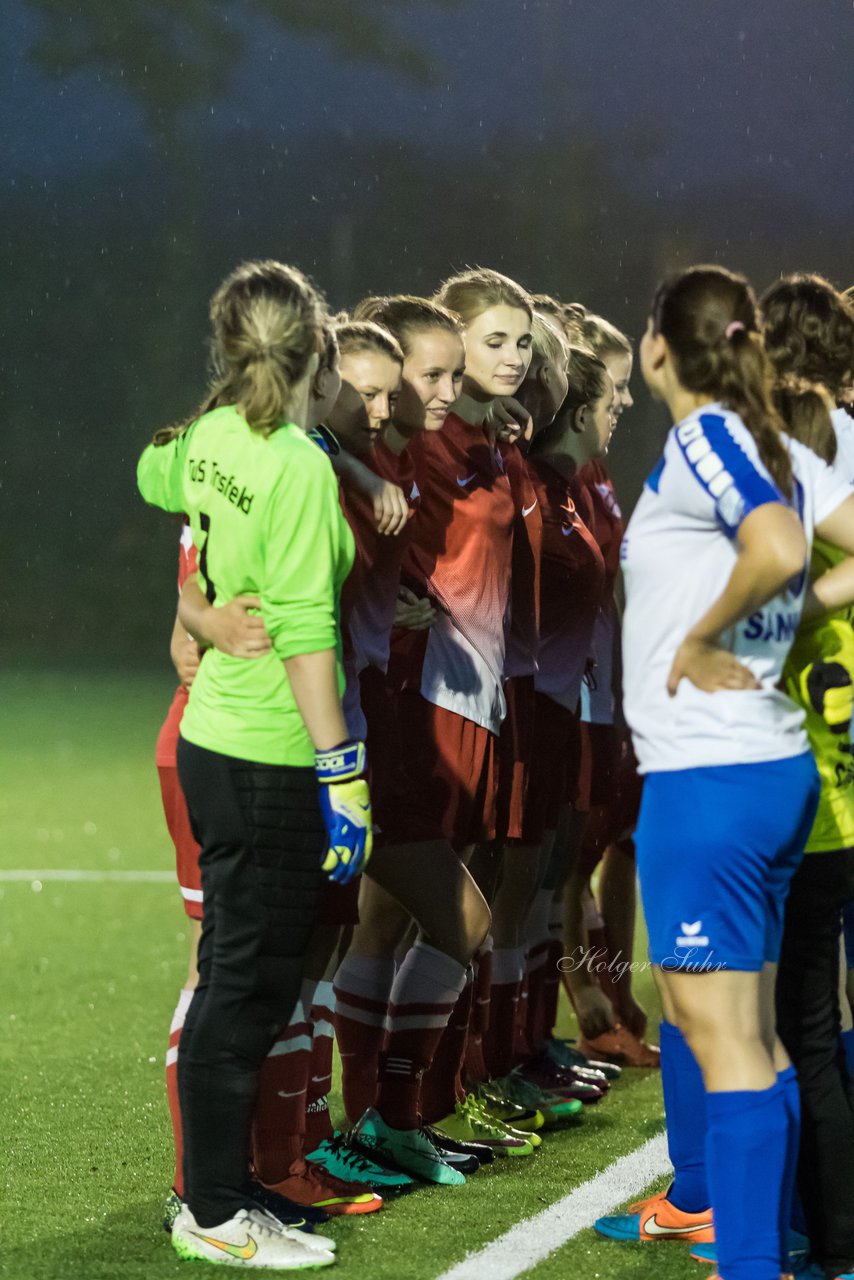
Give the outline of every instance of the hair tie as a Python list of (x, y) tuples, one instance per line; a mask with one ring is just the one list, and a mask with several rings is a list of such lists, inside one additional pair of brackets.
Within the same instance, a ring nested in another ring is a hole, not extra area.
[(739, 331), (746, 331), (746, 327), (745, 324), (737, 320), (733, 320), (726, 326), (725, 333), (725, 339), (731, 339), (734, 334)]

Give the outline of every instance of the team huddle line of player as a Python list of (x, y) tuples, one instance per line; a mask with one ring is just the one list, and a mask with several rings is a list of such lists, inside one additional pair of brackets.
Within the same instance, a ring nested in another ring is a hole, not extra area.
[[(836, 977), (841, 908), (854, 897), (854, 812), (847, 773), (854, 646), (847, 610), (854, 599), (854, 423), (843, 408), (854, 380), (854, 309), (821, 277), (787, 276), (763, 298), (764, 322), (747, 281), (718, 267), (694, 268), (659, 287), (640, 349), (643, 378), (675, 423), (626, 533), (604, 459), (621, 412), (631, 406), (632, 342), (605, 319), (481, 268), (447, 279), (434, 297), (373, 297), (333, 320), (317, 290), (297, 270), (269, 260), (239, 266), (211, 301), (213, 385), (189, 421), (159, 432), (138, 465), (145, 500), (182, 516), (178, 604), (171, 649), (180, 683), (158, 742), (157, 769), (195, 948), (170, 1031), (166, 1073), (177, 1160), (165, 1221), (180, 1257), (288, 1270), (332, 1264), (336, 1241), (314, 1229), (330, 1215), (369, 1213), (418, 1182), (454, 1187), (494, 1158), (532, 1157), (548, 1128), (577, 1124), (623, 1068), (660, 1066), (630, 984), (637, 869), (663, 1011), (660, 1063), (675, 1179), (668, 1192), (596, 1225), (611, 1239), (683, 1239), (706, 1251), (724, 1280), (774, 1280), (787, 1271), (802, 1097), (799, 1227), (830, 1280), (854, 1266), (842, 1191), (854, 1150), (854, 1124), (839, 1058)], [(554, 1035), (562, 977), (582, 1030), (578, 1045)], [(334, 1132), (327, 1103), (337, 1039), (347, 1127)], [(803, 917), (823, 921), (808, 991), (803, 976)], [(828, 1014), (819, 1033), (806, 1016), (819, 995)]]

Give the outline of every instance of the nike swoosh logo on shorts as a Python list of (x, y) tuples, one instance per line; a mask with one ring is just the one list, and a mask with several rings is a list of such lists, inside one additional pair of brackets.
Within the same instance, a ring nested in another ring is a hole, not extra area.
[(537, 505), (536, 501), (528, 507), (523, 506), (522, 511), (523, 518), (525, 518), (534, 510)]
[(470, 483), (477, 478), (477, 473), (473, 473), (467, 477), (457, 477), (457, 482), (458, 486), (463, 487), (467, 486)]
[(654, 1214), (643, 1226), (644, 1231), (648, 1234), (661, 1237), (689, 1234), (710, 1229), (713, 1225), (711, 1220), (694, 1226), (672, 1227), (667, 1227), (658, 1223)]
[(199, 1232), (193, 1232), (199, 1239), (233, 1257), (245, 1260), (252, 1258), (257, 1252), (258, 1246), (252, 1235), (247, 1235), (247, 1239), (243, 1246), (218, 1240), (216, 1238), (205, 1235)]

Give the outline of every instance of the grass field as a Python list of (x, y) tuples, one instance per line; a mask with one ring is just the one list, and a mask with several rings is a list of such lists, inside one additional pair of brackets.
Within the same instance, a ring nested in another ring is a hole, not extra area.
[[(3, 731), (0, 743), (0, 870), (32, 872), (24, 880), (0, 882), (2, 1125), (5, 1151), (0, 1275), (20, 1280), (158, 1280), (186, 1274), (159, 1225), (160, 1205), (172, 1177), (170, 1134), (163, 1082), (163, 1057), (168, 1022), (184, 975), (187, 937), (177, 889), (169, 883), (56, 882), (38, 879), (38, 870), (171, 871), (172, 861), (153, 764), (153, 742), (170, 695), (169, 675), (159, 676), (18, 675), (0, 677)], [(498, 1162), (459, 1189), (419, 1190), (370, 1217), (330, 1224), (339, 1242), (341, 1280), (434, 1280), (454, 1263), (554, 1202), (659, 1131), (663, 1121), (657, 1074), (630, 1072), (578, 1128), (548, 1137), (540, 1153), (527, 1160)], [(539, 1280), (593, 1280), (600, 1276), (675, 1279), (706, 1274), (679, 1245), (619, 1246), (599, 1240), (587, 1229), (527, 1274)], [(641, 973), (637, 987), (650, 1006), (649, 975)]]

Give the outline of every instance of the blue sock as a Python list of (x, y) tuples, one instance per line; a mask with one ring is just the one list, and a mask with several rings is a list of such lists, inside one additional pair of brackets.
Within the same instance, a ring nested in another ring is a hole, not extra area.
[(777, 1082), (783, 1091), (788, 1126), (786, 1154), (780, 1209), (781, 1264), (783, 1272), (789, 1272), (789, 1251), (788, 1238), (793, 1216), (793, 1207), (800, 1139), (800, 1098), (795, 1068), (791, 1064), (783, 1071), (778, 1073)]
[(728, 1280), (780, 1280), (780, 1207), (789, 1138), (789, 1124), (784, 1087), (777, 1083), (763, 1091), (712, 1092), (707, 1094), (707, 1163), (715, 1225), (718, 1272)]
[(682, 1212), (700, 1213), (709, 1208), (711, 1203), (706, 1172), (706, 1095), (701, 1072), (694, 1056), (681, 1032), (675, 1025), (662, 1021), (660, 1025), (661, 1073), (666, 1118), (669, 1156), (674, 1168), (674, 1179), (667, 1198)]
[(808, 1239), (808, 1232), (803, 1205), (797, 1186), (795, 1186), (792, 1200), (791, 1225), (791, 1231)]
[(841, 1038), (844, 1050), (849, 1076), (854, 1077), (854, 1028), (841, 1032)]

